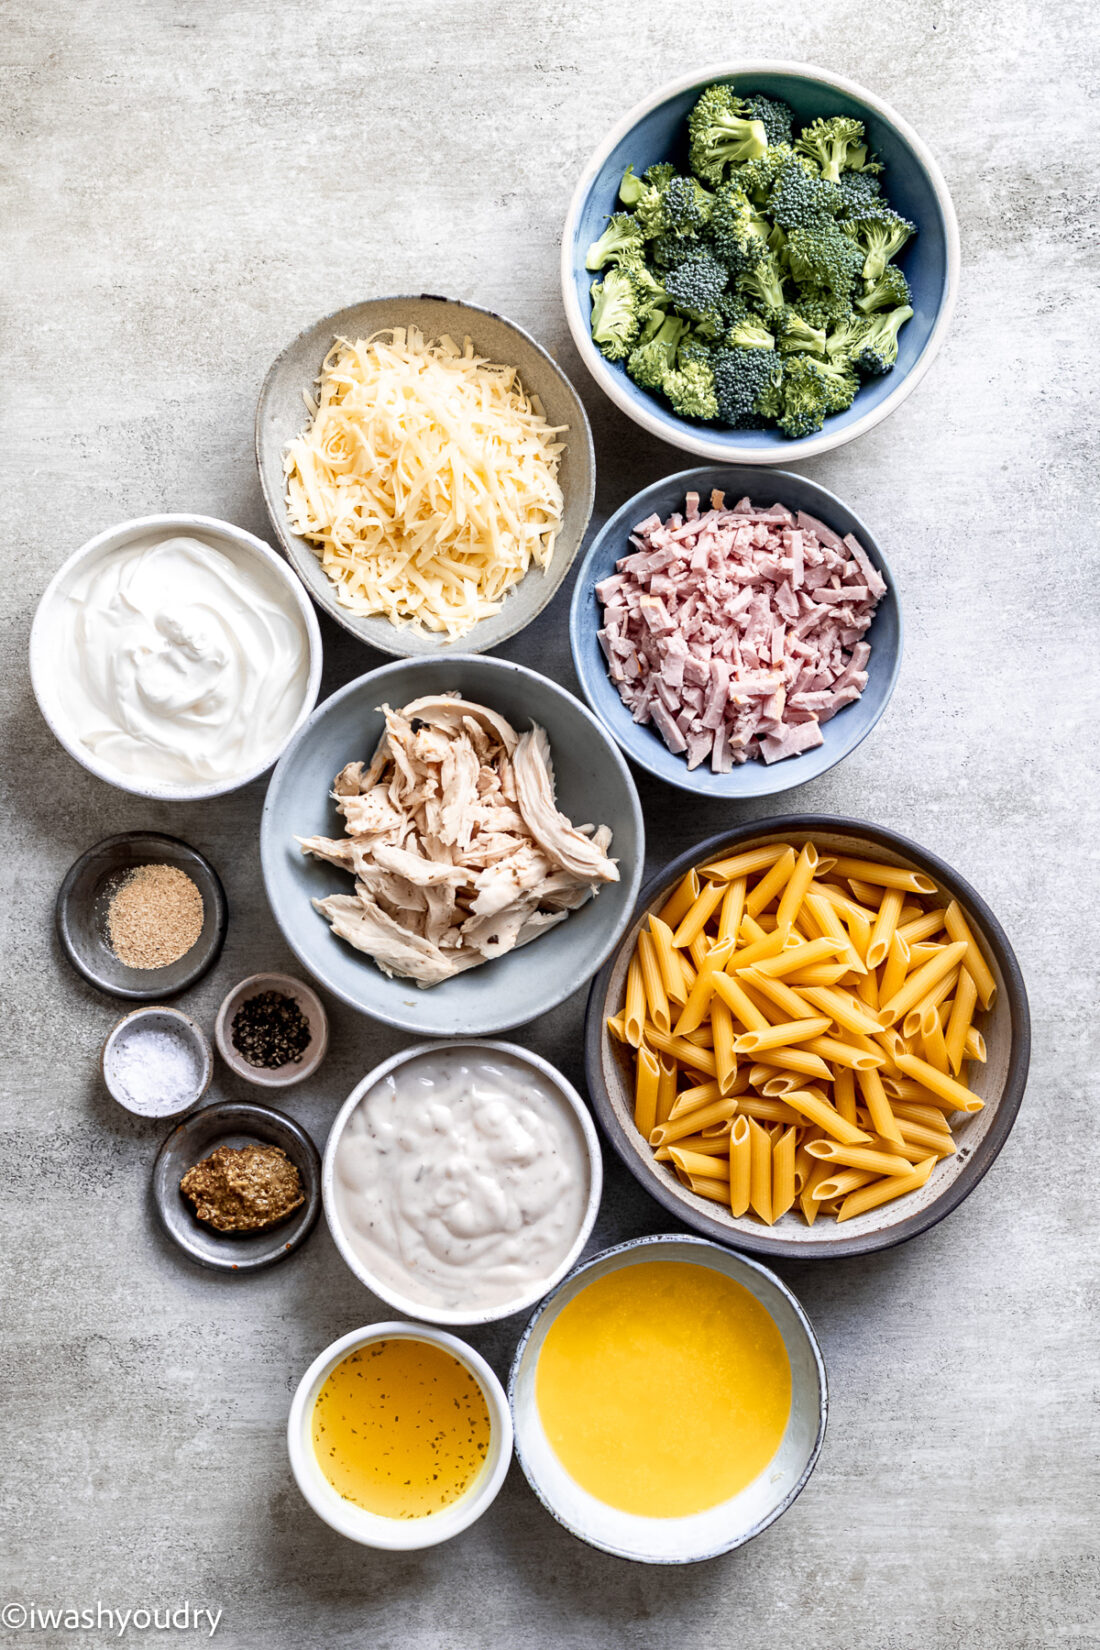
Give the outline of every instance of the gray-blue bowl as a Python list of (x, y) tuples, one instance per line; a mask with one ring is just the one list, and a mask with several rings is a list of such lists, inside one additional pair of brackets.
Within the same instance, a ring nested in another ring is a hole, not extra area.
[[(618, 407), (651, 434), (702, 458), (761, 465), (792, 463), (832, 450), (874, 427), (900, 404), (925, 374), (944, 339), (954, 306), (960, 263), (958, 227), (948, 188), (933, 155), (918, 134), (885, 102), (858, 84), (814, 66), (768, 60), (721, 63), (687, 74), (657, 90), (623, 117), (586, 164), (570, 205), (563, 236), (561, 273), (565, 313), (578, 350), (597, 383)], [(589, 286), (596, 277), (584, 267), (588, 247), (602, 233), (608, 216), (618, 209), (617, 192), (625, 168), (632, 163), (637, 174), (656, 162), (670, 160), (687, 169), (686, 119), (700, 92), (714, 81), (733, 81), (738, 91), (785, 100), (802, 120), (846, 114), (866, 122), (871, 149), (884, 161), (883, 187), (892, 206), (917, 225), (918, 233), (897, 260), (910, 283), (914, 316), (901, 331), (897, 364), (888, 375), (865, 383), (849, 410), (827, 417), (823, 430), (812, 436), (792, 441), (777, 430), (738, 431), (678, 417), (661, 397), (635, 386), (621, 363), (608, 362), (591, 339)]]
[[(589, 981), (613, 950), (632, 917), (644, 861), (644, 828), (639, 800), (629, 768), (596, 718), (567, 691), (526, 667), (494, 657), (449, 655), (392, 663), (354, 680), (320, 704), (289, 745), (270, 780), (261, 823), (261, 861), (269, 903), (288, 944), (316, 980), (347, 1004), (380, 1021), (423, 1036), (485, 1036), (516, 1027), (550, 1010)], [(295, 836), (341, 836), (343, 824), (330, 795), (334, 777), (347, 762), (370, 758), (383, 729), (382, 703), (398, 708), (419, 696), (456, 691), (505, 715), (521, 732), (537, 721), (548, 733), (555, 770), (558, 806), (573, 822), (607, 824), (614, 834), (610, 852), (619, 862), (620, 879), (531, 944), (429, 989), (383, 974), (373, 960), (337, 937), (311, 901), (354, 889), (348, 873), (301, 854)]]
[[(827, 772), (860, 744), (884, 713), (895, 686), (902, 658), (903, 628), (897, 589), (890, 567), (869, 528), (830, 491), (800, 475), (776, 469), (764, 475), (748, 467), (718, 466), (687, 470), (664, 478), (630, 498), (605, 524), (592, 543), (579, 570), (571, 603), (570, 636), (575, 668), (587, 702), (628, 757), (646, 771), (685, 791), (737, 801), (777, 794)], [(616, 561), (629, 552), (627, 540), (634, 527), (655, 511), (662, 519), (682, 509), (687, 491), (697, 491), (704, 506), (713, 488), (724, 490), (730, 505), (745, 494), (761, 507), (779, 502), (793, 511), (803, 509), (840, 534), (856, 535), (887, 585), (866, 638), (871, 646), (867, 685), (861, 697), (822, 726), (824, 743), (815, 749), (768, 766), (762, 760), (749, 761), (725, 774), (716, 774), (703, 765), (689, 772), (684, 756), (671, 753), (653, 726), (636, 724), (611, 681), (597, 637), (602, 617), (594, 586), (613, 572)]]

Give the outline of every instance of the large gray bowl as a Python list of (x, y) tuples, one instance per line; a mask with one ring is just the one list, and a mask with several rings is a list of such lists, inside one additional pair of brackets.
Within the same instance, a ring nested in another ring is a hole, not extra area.
[[(491, 649), (523, 629), (547, 605), (561, 585), (584, 538), (594, 503), (595, 459), (588, 417), (574, 387), (548, 353), (523, 329), (496, 313), (458, 300), (428, 295), (400, 295), (364, 301), (326, 316), (299, 334), (280, 354), (265, 377), (256, 411), (255, 444), (259, 478), (270, 519), (284, 551), (316, 603), (352, 634), (385, 654), (401, 657), (426, 657)], [(499, 612), (478, 622), (464, 637), (452, 641), (411, 625), (397, 626), (385, 617), (358, 617), (337, 601), (334, 587), (307, 541), (292, 531), (285, 501), (283, 455), (288, 442), (302, 431), (308, 421), (302, 391), (313, 391), (324, 359), (336, 337), (361, 338), (397, 325), (415, 325), (430, 339), (447, 332), (458, 342), (469, 336), (478, 352), (492, 360), (516, 367), (526, 391), (538, 396), (549, 424), (567, 427), (559, 474), (564, 500), (563, 522), (548, 570), (533, 569), (505, 598)]]
[[(269, 903), (288, 943), (309, 973), (344, 1002), (378, 1020), (423, 1036), (485, 1036), (508, 1030), (546, 1013), (587, 982), (611, 953), (630, 920), (639, 889), (644, 858), (644, 829), (639, 799), (626, 762), (594, 716), (564, 689), (525, 667), (498, 658), (453, 654), (437, 659), (395, 662), (356, 679), (322, 703), (288, 746), (269, 783), (261, 825), (261, 860)], [(536, 720), (548, 733), (555, 768), (558, 807), (576, 823), (606, 823), (614, 833), (610, 852), (619, 862), (621, 881), (604, 886), (595, 898), (531, 944), (429, 989), (420, 989), (411, 980), (387, 978), (372, 960), (335, 936), (311, 900), (354, 890), (350, 875), (302, 854), (294, 836), (340, 836), (343, 824), (329, 795), (334, 777), (347, 762), (370, 758), (384, 725), (378, 706), (400, 707), (416, 697), (454, 690), (505, 715), (521, 733)]]

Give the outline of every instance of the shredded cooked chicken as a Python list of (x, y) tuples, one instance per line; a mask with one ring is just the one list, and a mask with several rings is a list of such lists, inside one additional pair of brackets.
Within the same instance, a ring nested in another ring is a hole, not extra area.
[(385, 731), (370, 763), (350, 762), (335, 779), (332, 795), (346, 826), (343, 838), (297, 838), (302, 850), (355, 876), (355, 892), (313, 901), (338, 935), (373, 958), (386, 975), (412, 978), (422, 987), (430, 987), (536, 939), (619, 875), (616, 862), (607, 855), (612, 833), (606, 826), (574, 826), (557, 808), (549, 742), (541, 726), (520, 735), (502, 716), (455, 693), (418, 699), (397, 712), (384, 705)]

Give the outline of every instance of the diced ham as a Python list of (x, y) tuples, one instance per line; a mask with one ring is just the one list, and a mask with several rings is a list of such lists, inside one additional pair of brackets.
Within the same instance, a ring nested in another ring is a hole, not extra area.
[(696, 493), (686, 495), (684, 511), (663, 522), (654, 514), (637, 526), (614, 573), (594, 587), (604, 610), (598, 641), (621, 698), (639, 724), (648, 723), (692, 769), (708, 758), (717, 773), (753, 757), (772, 763), (822, 744), (820, 725), (858, 697), (866, 685), (870, 645), (863, 639), (887, 586), (854, 535), (841, 536), (804, 511), (793, 517), (784, 506), (757, 507), (746, 497), (730, 509), (721, 490), (713, 490), (705, 512)]

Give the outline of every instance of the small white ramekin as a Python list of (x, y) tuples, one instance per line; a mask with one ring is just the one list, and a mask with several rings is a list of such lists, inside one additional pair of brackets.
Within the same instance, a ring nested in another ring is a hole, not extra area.
[[(177, 801), (209, 799), (241, 788), (270, 769), (317, 703), (322, 667), (322, 642), (312, 603), (295, 573), (273, 549), (254, 535), (230, 523), (198, 514), (158, 514), (126, 521), (94, 536), (64, 562), (45, 588), (37, 608), (30, 636), (30, 672), (33, 690), (44, 719), (63, 748), (88, 771), (118, 789), (151, 799)], [(262, 563), (280, 584), (304, 628), (309, 654), (309, 672), (300, 710), (285, 739), (266, 753), (262, 761), (235, 775), (207, 784), (178, 785), (146, 781), (122, 773), (109, 764), (99, 761), (71, 732), (56, 694), (57, 623), (59, 611), (76, 574), (95, 559), (136, 540), (171, 533), (196, 534), (217, 547), (219, 539), (228, 552), (243, 553)]]
[[(404, 1050), (378, 1065), (356, 1086), (339, 1111), (330, 1130), (323, 1158), (322, 1191), (325, 1217), (336, 1246), (349, 1268), (372, 1293), (395, 1309), (421, 1321), (449, 1325), (480, 1325), (494, 1322), (530, 1309), (566, 1275), (578, 1260), (594, 1224), (602, 1191), (602, 1161), (599, 1143), (592, 1117), (575, 1089), (554, 1066), (529, 1050), (508, 1042), (483, 1039), (462, 1039), (443, 1043), (421, 1043)], [(574, 1242), (558, 1266), (519, 1296), (489, 1308), (445, 1308), (433, 1306), (401, 1294), (388, 1281), (379, 1279), (354, 1252), (343, 1231), (335, 1203), (334, 1178), (336, 1149), (348, 1119), (365, 1095), (395, 1068), (424, 1054), (452, 1050), (458, 1053), (470, 1049), (507, 1054), (534, 1068), (549, 1082), (578, 1123), (586, 1148), (589, 1182), (584, 1216)]]
[[(302, 1493), (318, 1516), (339, 1533), (363, 1545), (393, 1551), (417, 1550), (440, 1544), (467, 1529), (489, 1508), (503, 1484), (512, 1456), (513, 1433), (510, 1407), (500, 1382), (482, 1356), (455, 1336), (421, 1324), (383, 1321), (351, 1332), (329, 1346), (306, 1371), (292, 1401), (288, 1424), (288, 1447), (291, 1469)], [(462, 1497), (441, 1512), (414, 1519), (390, 1519), (367, 1511), (339, 1495), (323, 1474), (311, 1443), (312, 1408), (327, 1377), (345, 1356), (370, 1343), (393, 1338), (413, 1339), (444, 1349), (465, 1366), (476, 1379), (486, 1401), (490, 1422), (490, 1444), (485, 1464), (472, 1486)]]

